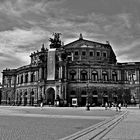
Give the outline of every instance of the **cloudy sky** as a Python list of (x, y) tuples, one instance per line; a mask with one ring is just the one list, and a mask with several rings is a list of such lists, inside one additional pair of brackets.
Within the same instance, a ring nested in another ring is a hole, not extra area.
[(140, 0), (0, 0), (0, 72), (6, 68), (16, 68), (20, 66), (26, 65), (30, 63), (30, 53), (34, 51), (39, 50), (42, 44), (45, 43), (45, 46), (48, 47), (48, 40), (51, 36), (53, 32), (62, 32), (62, 41), (66, 44), (79, 38), (79, 34), (82, 33), (85, 39), (90, 39), (94, 41), (105, 43), (108, 39), (116, 54), (118, 62), (127, 62), (140, 61), (140, 9)]

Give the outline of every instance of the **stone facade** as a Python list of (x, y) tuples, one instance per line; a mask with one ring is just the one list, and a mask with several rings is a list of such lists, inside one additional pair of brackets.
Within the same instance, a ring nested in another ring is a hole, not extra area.
[(35, 52), (30, 55), (31, 59), (31, 63), (29, 65), (25, 66), (15, 69), (7, 69), (3, 70), (2, 91), (1, 104), (28, 105), (38, 105), (42, 100), (44, 104), (50, 104), (54, 105), (55, 101), (59, 100), (64, 105), (72, 105), (72, 98), (77, 98), (78, 104), (80, 106), (85, 106), (88, 101), (92, 105), (104, 105), (105, 102), (112, 103), (122, 102), (123, 103), (138, 103), (140, 96), (140, 62), (129, 63), (117, 63), (116, 56), (109, 42), (104, 43), (106, 44), (83, 39), (82, 35), (81, 33), (79, 39), (66, 45), (62, 45), (59, 34), (54, 34), (54, 39), (50, 38), (51, 43), (49, 51), (43, 44), (40, 51)]

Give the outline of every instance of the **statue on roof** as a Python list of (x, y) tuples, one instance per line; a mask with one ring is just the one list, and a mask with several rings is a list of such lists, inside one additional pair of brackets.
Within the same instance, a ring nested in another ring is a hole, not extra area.
[(83, 36), (82, 33), (80, 33), (79, 40), (83, 40)]
[(50, 38), (49, 41), (51, 42), (50, 47), (51, 48), (60, 48), (61, 46), (61, 42), (60, 37), (61, 33), (53, 33), (54, 38)]
[(110, 45), (110, 42), (108, 41), (105, 42), (109, 45)]
[(45, 51), (45, 48), (43, 43), (42, 46), (41, 51)]

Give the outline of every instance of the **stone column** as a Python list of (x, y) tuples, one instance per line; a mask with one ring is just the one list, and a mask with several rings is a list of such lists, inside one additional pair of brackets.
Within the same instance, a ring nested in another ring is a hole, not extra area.
[(102, 69), (100, 69), (98, 73), (99, 77), (98, 77), (101, 82), (102, 80)]
[(30, 105), (31, 91), (30, 88), (29, 90), (28, 88), (27, 95), (27, 105)]
[(41, 94), (41, 90), (39, 85), (38, 88), (38, 92), (37, 90), (38, 94), (38, 100), (40, 100)]
[(44, 100), (45, 98), (45, 92), (44, 94), (45, 90), (43, 85), (42, 87), (42, 96)]
[(17, 85), (19, 81), (18, 80), (18, 74), (16, 78), (17, 79), (16, 82)]
[(38, 104), (37, 100), (38, 101), (37, 89), (35, 87), (34, 92), (34, 105), (37, 105)]
[(36, 71), (36, 81), (38, 81), (38, 71)]
[(139, 70), (136, 71), (137, 83), (139, 83), (140, 85), (139, 80)]
[(21, 75), (19, 73), (19, 84), (21, 84)]
[(66, 81), (67, 77), (67, 69), (65, 64), (65, 76), (64, 78)]
[(25, 83), (25, 73), (23, 73), (23, 83)]
[(47, 68), (45, 66), (44, 71), (44, 79), (48, 80), (47, 79)]
[(15, 103), (17, 106), (18, 100), (18, 91), (16, 91), (15, 94)]
[(5, 77), (3, 73), (2, 78), (2, 84), (3, 86), (5, 84), (4, 80), (5, 82)]
[(25, 97), (24, 93), (25, 94), (23, 90), (22, 91), (22, 105), (24, 105), (24, 95)]
[(31, 72), (28, 72), (28, 82), (31, 82)]
[(112, 80), (112, 74), (111, 69), (109, 69), (108, 74), (108, 81), (111, 82)]
[(39, 68), (39, 80), (43, 79), (42, 78), (42, 68)]
[(91, 77), (92, 73), (91, 75), (92, 72), (90, 71), (92, 71), (90, 67), (89, 69), (89, 79), (90, 83), (92, 78)]
[(120, 81), (120, 77), (121, 73), (120, 75), (120, 70), (118, 70), (117, 73), (117, 80)]
[(61, 83), (59, 90), (59, 95), (61, 99), (63, 96), (62, 97), (63, 93), (62, 95), (63, 91), (62, 85)]
[(64, 97), (64, 100), (68, 99), (67, 98), (67, 87), (65, 83), (65, 87), (63, 88), (65, 88), (64, 93), (65, 91), (64, 95), (65, 93)]
[(59, 66), (59, 79), (61, 79), (61, 66)]
[(77, 72), (78, 76), (78, 83), (80, 80), (80, 69), (78, 69), (78, 74)]
[(86, 76), (87, 79), (86, 80), (89, 84), (89, 69), (88, 68), (86, 69), (87, 73), (87, 78)]

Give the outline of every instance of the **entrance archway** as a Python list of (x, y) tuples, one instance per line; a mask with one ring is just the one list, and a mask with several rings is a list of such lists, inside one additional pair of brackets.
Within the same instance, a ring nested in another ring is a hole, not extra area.
[(85, 106), (86, 104), (87, 98), (87, 94), (86, 90), (82, 90), (81, 95), (81, 106)]
[(103, 104), (105, 107), (105, 103), (108, 103), (108, 96), (103, 96)]
[(31, 91), (30, 96), (30, 103), (32, 107), (34, 104), (34, 91)]
[(24, 95), (24, 106), (28, 105), (27, 104), (27, 92), (25, 92)]
[(46, 100), (45, 104), (50, 105), (54, 105), (55, 95), (55, 90), (53, 88), (49, 88), (46, 93)]

